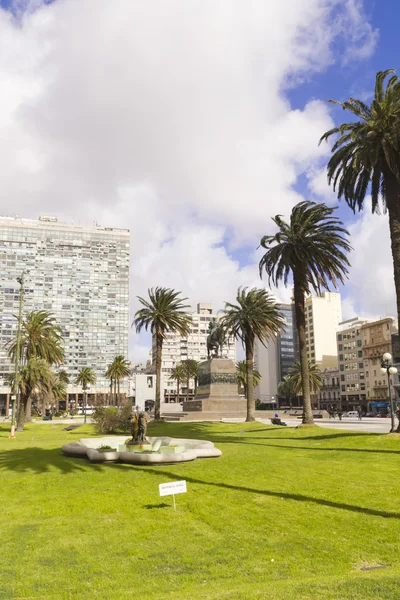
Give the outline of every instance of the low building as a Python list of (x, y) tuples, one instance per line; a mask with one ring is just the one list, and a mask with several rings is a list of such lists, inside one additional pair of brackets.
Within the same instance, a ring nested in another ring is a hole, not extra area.
[(133, 373), (129, 381), (129, 395), (132, 401), (132, 404), (142, 410), (145, 410), (154, 406), (155, 398), (156, 376), (153, 374), (149, 374), (141, 372)]

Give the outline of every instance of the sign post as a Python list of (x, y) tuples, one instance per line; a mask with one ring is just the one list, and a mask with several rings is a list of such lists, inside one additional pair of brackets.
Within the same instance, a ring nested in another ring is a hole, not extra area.
[(173, 500), (174, 510), (176, 510), (175, 494), (183, 493), (187, 493), (186, 480), (181, 480), (183, 481), (179, 481), (162, 484), (159, 484), (159, 493), (161, 497), (169, 495), (173, 495)]

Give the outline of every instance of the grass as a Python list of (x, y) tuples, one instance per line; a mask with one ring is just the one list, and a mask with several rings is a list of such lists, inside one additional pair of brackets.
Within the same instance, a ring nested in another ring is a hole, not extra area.
[[(85, 460), (64, 457), (59, 450), (62, 444), (92, 435), (90, 424), (68, 433), (62, 424), (31, 424), (15, 440), (9, 440), (8, 425), (0, 425), (0, 500), (1, 562), (0, 599), (78, 599), (115, 600), (172, 598), (176, 600), (323, 600), (397, 600), (400, 596), (400, 506), (399, 501), (400, 437), (314, 428), (297, 430), (254, 424), (167, 423), (149, 427), (149, 435), (159, 434), (210, 439), (223, 451), (223, 457), (178, 465), (139, 467), (118, 464), (96, 465)], [(173, 512), (171, 497), (159, 498), (157, 484), (186, 478), (188, 493), (176, 496), (177, 510)]]

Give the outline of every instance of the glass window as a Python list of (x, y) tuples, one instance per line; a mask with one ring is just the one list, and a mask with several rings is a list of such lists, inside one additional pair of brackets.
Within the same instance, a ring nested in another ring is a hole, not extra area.
[(362, 358), (362, 350), (361, 350), (359, 351), (358, 352), (358, 358)]
[(339, 361), (343, 361), (344, 357), (343, 359), (343, 354), (340, 354), (339, 357)]
[(345, 375), (343, 375), (345, 374), (341, 375), (341, 381), (345, 381)]
[(357, 340), (357, 346), (360, 347), (362, 346), (362, 341), (361, 340)]
[(342, 335), (340, 334), (338, 334), (338, 341), (342, 341)]
[(340, 343), (338, 347), (339, 351), (342, 351), (343, 349), (343, 345), (341, 344)]

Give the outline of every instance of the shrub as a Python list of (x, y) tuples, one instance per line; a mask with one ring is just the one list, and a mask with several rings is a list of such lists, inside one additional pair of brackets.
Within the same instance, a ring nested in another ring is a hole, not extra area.
[(94, 424), (96, 433), (101, 434), (110, 434), (118, 432), (126, 433), (130, 431), (130, 422), (132, 414), (132, 406), (128, 403), (119, 408), (112, 406), (108, 407), (96, 406), (92, 418)]

